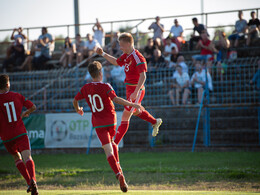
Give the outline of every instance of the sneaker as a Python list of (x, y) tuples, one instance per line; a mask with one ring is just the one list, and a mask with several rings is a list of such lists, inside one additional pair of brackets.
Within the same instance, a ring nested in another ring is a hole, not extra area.
[(159, 132), (159, 128), (162, 123), (162, 119), (161, 118), (157, 118), (159, 119), (156, 119), (156, 124), (153, 125), (153, 130), (152, 135), (153, 137), (157, 136), (158, 132)]
[(38, 195), (38, 188), (36, 183), (32, 178), (31, 182), (31, 186), (30, 184), (31, 190), (31, 195)]
[(128, 190), (128, 186), (123, 175), (124, 174), (120, 174), (118, 177), (118, 179), (120, 183), (120, 188), (122, 192), (127, 192)]
[(31, 192), (31, 185), (28, 185), (27, 192), (27, 193)]

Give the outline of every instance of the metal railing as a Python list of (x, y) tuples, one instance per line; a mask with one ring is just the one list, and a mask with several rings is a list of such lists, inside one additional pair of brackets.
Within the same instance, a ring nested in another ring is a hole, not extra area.
[[(11, 82), (11, 89), (21, 93), (25, 96), (30, 98), (38, 107), (38, 112), (69, 112), (74, 110), (71, 103), (74, 97), (82, 86), (86, 83), (85, 77), (87, 73), (87, 68), (83, 68), (78, 66), (71, 69), (65, 69), (45, 71), (24, 72), (12, 73), (9, 74)], [(214, 64), (213, 66), (208, 68), (211, 73), (213, 89), (210, 93), (210, 105), (249, 104), (255, 104), (259, 103), (259, 91), (254, 84), (250, 86), (250, 82), (257, 70), (257, 63), (260, 58), (256, 57), (254, 58), (244, 58), (231, 61), (227, 60), (222, 63), (220, 72)], [(172, 90), (175, 98), (176, 94), (175, 88), (172, 88), (173, 81), (172, 77), (175, 70), (172, 68), (159, 68), (155, 71), (149, 71), (149, 65), (148, 67), (146, 86), (146, 94), (143, 103), (146, 107), (155, 107), (153, 106), (169, 107), (173, 106), (172, 102), (169, 95), (169, 91)], [(173, 105), (175, 106), (188, 107), (196, 105), (198, 101), (198, 90), (191, 86), (189, 88), (190, 94), (187, 100), (186, 105), (182, 105), (182, 93), (180, 94), (179, 105)], [(111, 77), (106, 81), (110, 82), (115, 89), (118, 95), (125, 97), (125, 85), (121, 82), (112, 81)], [(190, 79), (195, 71), (192, 62), (187, 62), (189, 69)], [(110, 71), (104, 73), (104, 75), (110, 74)], [(88, 110), (87, 104), (85, 104), (85, 109)]]

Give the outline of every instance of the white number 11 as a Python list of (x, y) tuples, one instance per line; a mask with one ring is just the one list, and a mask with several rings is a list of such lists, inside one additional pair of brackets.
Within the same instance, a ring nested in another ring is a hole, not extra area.
[(17, 121), (16, 113), (15, 109), (14, 102), (10, 102), (8, 103), (4, 103), (4, 105), (6, 108), (7, 113), (8, 117), (8, 121), (11, 122), (12, 122), (11, 113), (10, 112), (9, 105), (11, 105), (13, 116), (14, 121)]

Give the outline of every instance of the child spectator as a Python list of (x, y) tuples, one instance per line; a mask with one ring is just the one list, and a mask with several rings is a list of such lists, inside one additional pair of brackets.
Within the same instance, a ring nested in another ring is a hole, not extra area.
[[(176, 70), (176, 71), (173, 75), (172, 80), (173, 78), (174, 82), (172, 86), (173, 89), (169, 91), (169, 95), (172, 103), (174, 105), (179, 105), (180, 93), (182, 94), (182, 105), (186, 105), (187, 103), (188, 97), (190, 93), (189, 87), (190, 83), (190, 78), (188, 74), (188, 73), (182, 71), (182, 67), (179, 65), (177, 65)], [(174, 95), (176, 95), (176, 102), (174, 96)]]
[[(205, 70), (202, 69), (202, 66), (198, 61), (195, 66), (195, 68), (196, 72), (192, 75), (191, 81), (191, 85), (195, 87), (195, 89), (197, 89), (198, 101), (199, 105), (201, 103), (202, 99), (203, 92), (205, 88), (206, 82), (206, 75)], [(211, 76), (207, 71), (208, 88), (211, 92), (213, 90), (212, 79), (211, 80)]]

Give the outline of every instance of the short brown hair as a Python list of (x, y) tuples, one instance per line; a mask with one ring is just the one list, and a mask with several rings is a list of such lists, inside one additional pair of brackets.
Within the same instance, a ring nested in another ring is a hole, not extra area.
[(7, 84), (9, 80), (9, 76), (5, 74), (1, 74), (0, 77), (0, 90), (1, 90), (5, 89)]
[(101, 72), (102, 67), (101, 63), (97, 61), (95, 61), (91, 63), (88, 65), (88, 70), (92, 78), (97, 78), (99, 75), (100, 70)]
[(129, 33), (123, 32), (125, 33), (122, 33), (119, 37), (119, 41), (129, 42), (129, 43), (133, 44), (134, 42), (133, 36)]

